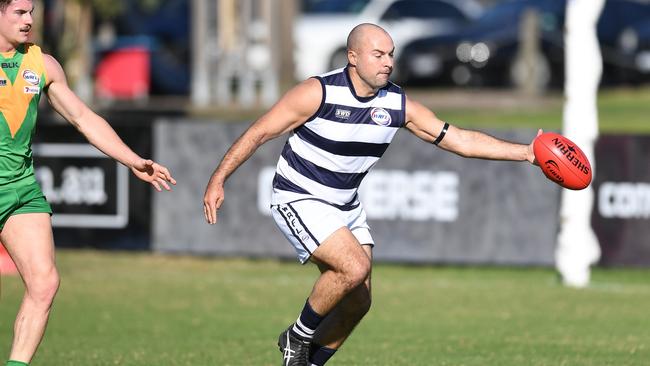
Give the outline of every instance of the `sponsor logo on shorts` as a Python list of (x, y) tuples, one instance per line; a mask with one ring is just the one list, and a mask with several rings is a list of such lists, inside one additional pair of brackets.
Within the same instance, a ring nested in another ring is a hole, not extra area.
[(287, 223), (295, 237), (298, 238), (300, 242), (304, 244), (311, 239), (309, 235), (302, 224), (298, 218), (291, 210), (288, 206), (283, 205), (279, 206), (282, 213)]
[(379, 125), (384, 126), (388, 126), (390, 125), (392, 120), (390, 115), (385, 109), (381, 108), (373, 108), (370, 113), (370, 116), (373, 122)]

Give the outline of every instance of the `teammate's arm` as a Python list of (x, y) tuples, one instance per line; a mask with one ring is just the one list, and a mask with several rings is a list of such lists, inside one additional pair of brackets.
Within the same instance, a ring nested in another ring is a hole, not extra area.
[(440, 147), (464, 157), (498, 160), (528, 161), (534, 163), (534, 158), (532, 144), (526, 145), (505, 141), (478, 131), (464, 129), (444, 123), (431, 111), (420, 103), (407, 98), (406, 105), (406, 128), (424, 141), (435, 143)]
[(316, 78), (310, 78), (291, 89), (266, 113), (252, 124), (233, 144), (226, 153), (209, 180), (204, 196), (204, 213), (207, 223), (214, 224), (217, 220), (217, 211), (224, 201), (224, 193), (223, 186), (227, 178), (257, 150), (257, 148), (269, 140), (295, 129), (316, 113), (320, 106), (322, 95), (322, 86)]
[(49, 55), (44, 54), (44, 62), (46, 71), (47, 83), (45, 90), (50, 103), (55, 110), (85, 136), (88, 141), (94, 146), (110, 157), (129, 167), (138, 178), (153, 185), (156, 190), (161, 191), (161, 186), (170, 191), (169, 183), (176, 183), (167, 168), (156, 163), (151, 160), (141, 158), (126, 145), (106, 121), (95, 113), (72, 92), (67, 83), (64, 71), (56, 59)]

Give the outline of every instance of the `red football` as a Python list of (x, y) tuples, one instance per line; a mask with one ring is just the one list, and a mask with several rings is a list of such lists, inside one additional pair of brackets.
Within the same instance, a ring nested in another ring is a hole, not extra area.
[(592, 172), (591, 165), (587, 158), (580, 148), (567, 138), (559, 134), (551, 132), (547, 132), (536, 137), (533, 143), (534, 154), (541, 169), (547, 178), (566, 188), (574, 190), (580, 190), (586, 188), (590, 183), (592, 179)]

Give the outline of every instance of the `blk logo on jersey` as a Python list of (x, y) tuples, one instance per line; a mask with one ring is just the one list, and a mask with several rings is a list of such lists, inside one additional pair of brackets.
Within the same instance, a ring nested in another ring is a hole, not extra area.
[(388, 126), (390, 125), (392, 120), (390, 115), (385, 109), (381, 108), (373, 108), (370, 113), (370, 116), (373, 122), (379, 125), (384, 126)]
[(0, 65), (2, 69), (19, 68), (20, 66), (18, 62), (2, 62)]
[(32, 71), (28, 69), (26, 69), (25, 71), (24, 69), (22, 76), (24, 80), (33, 85), (37, 85), (40, 83), (40, 79), (38, 75)]
[(0, 87), (8, 85), (7, 84), (7, 80), (5, 79), (0, 79)]

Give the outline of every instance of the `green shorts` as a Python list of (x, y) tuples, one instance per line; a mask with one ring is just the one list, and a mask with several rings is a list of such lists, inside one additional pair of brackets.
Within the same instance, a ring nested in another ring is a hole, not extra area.
[(43, 193), (38, 183), (31, 183), (31, 184), (19, 187), (9, 188), (0, 188), (0, 231), (3, 229), (4, 225), (10, 216), (17, 214), (30, 213), (47, 213), (52, 214), (52, 210)]

